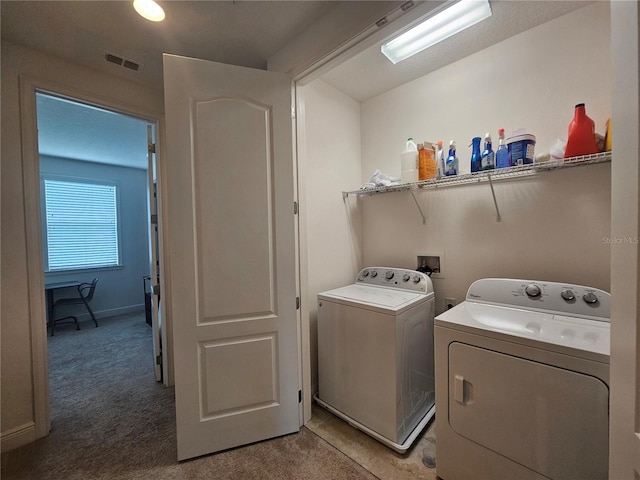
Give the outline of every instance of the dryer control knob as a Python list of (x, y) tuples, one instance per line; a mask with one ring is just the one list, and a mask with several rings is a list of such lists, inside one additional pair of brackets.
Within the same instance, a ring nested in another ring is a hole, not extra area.
[(591, 304), (597, 304), (599, 300), (596, 294), (592, 292), (587, 292), (583, 295), (583, 299), (586, 303)]
[(564, 289), (563, 291), (562, 289), (561, 296), (562, 298), (567, 301), (572, 301), (575, 299), (575, 295), (573, 291), (569, 289)]
[(378, 274), (376, 270), (372, 270), (370, 276), (371, 274), (371, 278), (373, 278), (377, 277)]
[(539, 286), (535, 284), (530, 284), (525, 287), (525, 293), (531, 298), (536, 298), (540, 296), (541, 294), (541, 290)]
[(369, 276), (369, 272), (368, 270), (364, 270), (362, 273), (362, 277), (365, 278)]
[(392, 271), (386, 271), (385, 276), (385, 277), (387, 280), (391, 280), (394, 276), (394, 272)]
[(402, 279), (404, 282), (408, 282), (410, 279), (410, 275), (406, 273), (405, 273), (402, 278)]
[(422, 278), (418, 275), (415, 275), (413, 278), (413, 283), (420, 283), (421, 279)]

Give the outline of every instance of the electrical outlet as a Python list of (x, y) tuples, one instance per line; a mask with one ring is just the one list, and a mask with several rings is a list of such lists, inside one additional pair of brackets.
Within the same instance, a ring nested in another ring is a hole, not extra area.
[(455, 298), (451, 297), (446, 297), (445, 300), (446, 310), (450, 309), (454, 306), (455, 306), (457, 302)]

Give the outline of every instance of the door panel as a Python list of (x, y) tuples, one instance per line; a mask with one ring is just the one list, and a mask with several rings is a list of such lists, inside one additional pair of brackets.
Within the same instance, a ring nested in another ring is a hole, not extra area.
[[(198, 243), (201, 247), (197, 264), (201, 266), (199, 276), (205, 321), (219, 320), (234, 316), (275, 314), (275, 290), (274, 251), (275, 239), (273, 193), (272, 120), (269, 106), (250, 103), (243, 99), (222, 99), (194, 103), (195, 117), (193, 121), (197, 149), (194, 161), (196, 200), (196, 218), (209, 217), (209, 222), (200, 222)], [(234, 136), (234, 129), (240, 128), (239, 136)], [(230, 222), (229, 219), (242, 219), (242, 222)], [(211, 125), (221, 126), (210, 130)]]
[[(200, 387), (204, 397), (201, 402), (203, 409), (201, 416), (210, 418), (240, 413), (245, 411), (278, 406), (278, 401), (276, 347), (275, 336), (271, 334), (227, 341), (200, 343), (201, 368), (203, 372), (200, 379), (206, 383)], [(217, 368), (218, 364), (230, 366), (224, 369)], [(235, 358), (244, 358), (245, 362), (235, 362)], [(228, 386), (221, 390), (220, 385)]]
[(606, 479), (608, 463), (609, 388), (603, 381), (593, 376), (453, 341), (449, 346), (449, 423), (454, 431), (472, 441), (549, 478), (582, 479)]
[(285, 75), (175, 56), (165, 55), (165, 108), (167, 131), (167, 170), (172, 316), (174, 323), (174, 345), (178, 455), (181, 460), (297, 431), (299, 427), (298, 376), (298, 327), (295, 306), (296, 297), (294, 218), (291, 101), (291, 80)]

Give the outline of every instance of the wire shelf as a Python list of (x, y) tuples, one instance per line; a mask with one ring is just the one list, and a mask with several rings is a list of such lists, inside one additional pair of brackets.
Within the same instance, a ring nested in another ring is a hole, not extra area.
[(342, 194), (345, 199), (350, 195), (365, 196), (391, 192), (450, 187), (475, 183), (521, 178), (545, 171), (611, 162), (611, 151), (602, 153), (580, 156), (557, 160), (553, 159), (549, 161), (480, 172), (457, 175), (434, 180), (423, 181), (386, 186), (367, 188), (351, 191), (343, 191)]

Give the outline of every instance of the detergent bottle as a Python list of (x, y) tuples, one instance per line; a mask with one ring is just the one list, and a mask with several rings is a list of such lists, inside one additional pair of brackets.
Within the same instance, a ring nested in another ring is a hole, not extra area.
[(479, 172), (481, 169), (481, 154), (480, 150), (481, 138), (479, 137), (473, 137), (472, 140), (472, 151), (470, 165), (470, 169), (472, 173)]
[(445, 176), (445, 166), (443, 148), (443, 141), (438, 139), (436, 146), (435, 154), (437, 166), (437, 178), (439, 179)]
[[(434, 148), (434, 144), (426, 141), (424, 143), (418, 145), (419, 161), (419, 181), (435, 179), (437, 175), (437, 167)], [(422, 146), (422, 149), (419, 147)]]
[(600, 152), (596, 143), (595, 134), (595, 125), (593, 120), (586, 115), (585, 104), (581, 103), (575, 106), (574, 118), (569, 125), (567, 143), (564, 158), (593, 154)]
[(407, 140), (405, 148), (401, 155), (401, 182), (405, 183), (418, 182), (418, 150), (417, 146), (411, 137)]
[(485, 136), (485, 142), (484, 149), (481, 155), (481, 170), (488, 170), (495, 169), (495, 153), (492, 148), (492, 142), (491, 137), (488, 131)]
[(507, 145), (505, 144), (504, 129), (502, 128), (498, 130), (499, 140), (499, 144), (498, 148), (496, 152), (496, 168), (506, 168), (511, 166), (509, 161), (509, 157)]
[(455, 141), (451, 140), (449, 147), (449, 153), (445, 165), (445, 176), (451, 176), (458, 175), (458, 171), (459, 163), (458, 158), (456, 154), (456, 146)]

